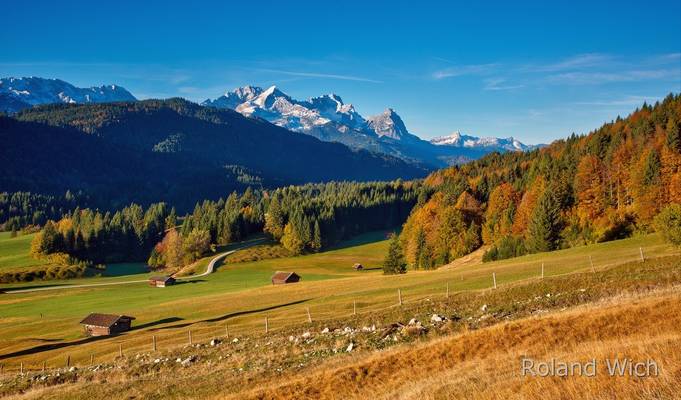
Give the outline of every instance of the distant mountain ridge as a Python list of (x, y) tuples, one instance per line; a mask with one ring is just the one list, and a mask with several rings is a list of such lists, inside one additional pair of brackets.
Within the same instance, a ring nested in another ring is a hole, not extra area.
[(120, 101), (133, 101), (137, 100), (132, 94), (122, 87), (115, 85), (105, 85), (87, 88), (79, 88), (67, 82), (57, 79), (48, 79), (36, 77), (30, 77), (18, 78), (11, 77), (0, 79), (0, 111), (14, 113), (26, 108), (36, 105), (59, 103), (100, 103)]
[(492, 151), (525, 151), (533, 148), (514, 139), (484, 138), (454, 134), (447, 137), (426, 141), (411, 133), (395, 110), (388, 108), (379, 115), (364, 117), (350, 104), (346, 104), (337, 94), (329, 94), (300, 101), (293, 98), (274, 86), (265, 89), (254, 86), (245, 86), (228, 92), (214, 100), (208, 99), (201, 103), (203, 106), (232, 109), (248, 117), (258, 117), (285, 128), (314, 136), (322, 140), (339, 142), (354, 148), (366, 149), (399, 157), (406, 160), (428, 164), (434, 167), (440, 167), (472, 160)]
[(429, 141), (433, 144), (440, 146), (466, 147), (471, 148), (493, 148), (495, 152), (500, 149), (508, 151), (529, 151), (539, 146), (535, 145), (527, 145), (511, 137), (506, 138), (486, 137), (481, 138), (479, 137), (464, 135), (457, 131), (449, 135), (434, 138)]

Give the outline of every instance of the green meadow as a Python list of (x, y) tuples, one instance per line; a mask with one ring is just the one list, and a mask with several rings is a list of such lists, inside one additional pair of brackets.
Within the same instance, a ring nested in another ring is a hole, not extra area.
[[(12, 289), (26, 286), (6, 285), (0, 299), (0, 353), (27, 363), (57, 359), (66, 351), (75, 358), (94, 354), (100, 357), (113, 357), (118, 343), (125, 342), (125, 348), (143, 350), (154, 333), (165, 346), (179, 344), (186, 339), (186, 329), (191, 329), (198, 340), (229, 328), (234, 334), (260, 332), (264, 317), (268, 316), (272, 330), (304, 322), (308, 308), (316, 320), (331, 319), (352, 313), (354, 304), (360, 312), (382, 310), (396, 305), (398, 288), (405, 303), (444, 295), (447, 285), (452, 293), (488, 289), (493, 286), (492, 274), (496, 275), (497, 285), (508, 285), (539, 279), (542, 262), (546, 278), (579, 272), (598, 270), (611, 266), (640, 259), (641, 249), (647, 258), (678, 254), (678, 250), (662, 242), (658, 235), (640, 236), (628, 239), (452, 269), (445, 268), (434, 271), (411, 271), (401, 276), (384, 276), (379, 269), (388, 244), (383, 233), (378, 232), (361, 236), (334, 249), (311, 255), (220, 265), (212, 275), (187, 280), (166, 288), (150, 288), (146, 282), (83, 288), (73, 288), (22, 293), (11, 293)], [(78, 321), (91, 312), (134, 315), (134, 330), (120, 336), (83, 342), (83, 334)], [(276, 270), (295, 271), (303, 277), (300, 283), (273, 287), (269, 279)], [(65, 343), (67, 349), (31, 350), (47, 343)], [(87, 278), (78, 282), (101, 283), (115, 278)], [(357, 261), (367, 268), (363, 271), (356, 271), (351, 267)], [(146, 278), (146, 274), (134, 274), (125, 276)], [(23, 350), (29, 350), (28, 354), (11, 355)]]

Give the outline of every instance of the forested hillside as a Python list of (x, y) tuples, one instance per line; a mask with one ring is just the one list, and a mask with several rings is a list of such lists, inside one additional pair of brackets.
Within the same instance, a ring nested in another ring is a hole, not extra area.
[(208, 108), (180, 99), (120, 103), (73, 105), (66, 104), (41, 106), (22, 111), (13, 118), (0, 116), (0, 161), (5, 169), (0, 178), (0, 190), (9, 192), (24, 191), (43, 194), (62, 194), (69, 190), (86, 192), (97, 206), (116, 209), (132, 202), (147, 204), (163, 201), (188, 211), (198, 201), (217, 198), (224, 193), (245, 190), (247, 186), (268, 187), (336, 180), (355, 180), (360, 181), (423, 177), (428, 170), (393, 157), (362, 151), (354, 151), (340, 144), (323, 142), (306, 135), (292, 132), (255, 118), (246, 118), (233, 111)]
[(681, 203), (681, 96), (671, 94), (655, 106), (644, 105), (624, 119), (619, 118), (584, 136), (573, 135), (541, 149), (526, 153), (493, 154), (467, 164), (435, 172), (425, 180), (425, 185), (435, 192), (429, 200), (413, 211), (404, 228), (400, 238), (407, 262), (413, 268), (430, 268), (447, 263), (484, 245), (491, 246), (485, 255), (486, 260), (506, 258), (530, 252), (538, 252), (615, 239), (651, 230), (653, 218), (668, 203)]

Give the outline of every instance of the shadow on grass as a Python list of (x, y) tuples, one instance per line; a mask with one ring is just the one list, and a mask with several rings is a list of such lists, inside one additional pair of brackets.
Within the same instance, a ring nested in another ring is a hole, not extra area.
[(204, 279), (193, 279), (189, 278), (191, 279), (183, 280), (178, 279), (172, 286), (187, 284), (202, 283), (207, 281)]
[(362, 234), (347, 240), (345, 240), (324, 250), (324, 252), (328, 251), (339, 250), (343, 249), (377, 242), (387, 240), (389, 235), (393, 230), (384, 230), (382, 231), (378, 231)]
[(150, 331), (158, 331), (170, 329), (184, 328), (196, 324), (204, 322), (208, 322), (210, 323), (223, 321), (232, 318), (240, 316), (258, 313), (277, 309), (289, 306), (300, 304), (308, 301), (312, 299), (305, 299), (296, 301), (252, 310), (240, 311), (213, 318), (192, 322), (150, 329)]
[(110, 338), (118, 335), (111, 335), (107, 336), (90, 337), (86, 338), (75, 341), (41, 345), (22, 350), (16, 351), (11, 353), (5, 354), (0, 355), (0, 360), (15, 357), (35, 354), (47, 351), (65, 348), (98, 341)]
[[(43, 352), (66, 348), (99, 341), (119, 336), (122, 334), (112, 334), (110, 335), (83, 338), (75, 341), (56, 343), (45, 344), (5, 354), (0, 354), (0, 360), (21, 356), (31, 355)], [(171, 317), (169, 318), (162, 319), (137, 326), (133, 326), (130, 331), (138, 330), (161, 324), (176, 322), (184, 319), (177, 317)], [(35, 339), (27, 339), (30, 340), (38, 340), (46, 342), (54, 342), (62, 339)]]
[(171, 323), (181, 321), (185, 319), (178, 317), (168, 317), (170, 318), (166, 318), (155, 321), (150, 322), (132, 327), (130, 330), (133, 331), (143, 329), (162, 324)]

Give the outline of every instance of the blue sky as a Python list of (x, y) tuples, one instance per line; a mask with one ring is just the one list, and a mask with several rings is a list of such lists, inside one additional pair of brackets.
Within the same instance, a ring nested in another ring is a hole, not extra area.
[(106, 2), (78, 1), (15, 2), (2, 8), (0, 76), (38, 76), (64, 79), (80, 87), (113, 83), (122, 85), (139, 98), (180, 96), (199, 101), (247, 84), (266, 86), (274, 84), (297, 99), (334, 92), (367, 117), (391, 106), (402, 116), (409, 130), (427, 139), (457, 130), (477, 136), (514, 136), (528, 143), (547, 142), (574, 132), (584, 133), (619, 115), (625, 115), (646, 100), (653, 103), (670, 92), (681, 93), (681, 1), (664, 1), (455, 2), (347, 1), (339, 2), (303, 1), (217, 2), (127, 1)]

